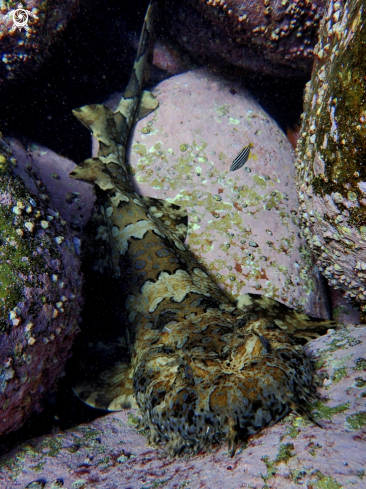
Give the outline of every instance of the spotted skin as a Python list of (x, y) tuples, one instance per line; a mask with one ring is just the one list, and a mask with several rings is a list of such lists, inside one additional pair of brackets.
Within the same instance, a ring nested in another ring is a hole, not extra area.
[[(130, 183), (125, 156), (128, 132), (140, 112), (143, 116), (145, 104), (143, 99), (139, 110), (140, 96), (153, 46), (152, 20), (156, 2), (152, 0), (147, 13), (131, 80), (115, 113), (101, 105), (86, 106), (73, 112), (90, 129), (99, 142), (98, 158), (85, 160), (71, 173), (73, 177), (94, 183), (99, 200), (102, 218), (95, 238), (96, 248), (101, 240), (109, 250), (105, 258), (105, 267), (112, 267), (114, 275), (121, 278), (121, 290), (127, 286), (128, 292), (126, 301), (128, 337), (131, 365), (119, 364), (95, 381), (94, 387), (76, 390), (81, 398), (92, 405), (113, 410), (133, 405), (133, 396), (142, 414), (141, 426), (150, 428), (149, 443), (154, 444), (160, 441), (166, 442), (169, 455), (177, 455), (184, 451), (195, 453), (223, 439), (227, 439), (231, 455), (235, 453), (238, 441), (276, 422), (292, 409), (307, 414), (307, 402), (314, 398), (315, 390), (311, 365), (300, 344), (328, 329), (330, 322), (312, 319), (268, 298), (250, 294), (240, 298), (241, 303), (234, 305), (181, 242), (185, 234), (186, 216), (180, 209), (148, 198), (140, 198)], [(150, 100), (150, 110), (155, 104)]]

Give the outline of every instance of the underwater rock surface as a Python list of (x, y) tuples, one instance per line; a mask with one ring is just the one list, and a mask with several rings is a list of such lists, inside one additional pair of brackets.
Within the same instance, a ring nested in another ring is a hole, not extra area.
[(304, 223), (304, 232), (312, 249), (317, 256), (319, 266), (331, 285), (346, 290), (346, 296), (360, 302), (362, 311), (366, 310), (366, 171), (365, 163), (366, 151), (366, 20), (365, 2), (359, 0), (351, 0), (344, 3), (338, 1), (329, 3), (321, 31), (319, 43), (315, 51), (317, 57), (311, 80), (307, 86), (302, 128), (297, 150), (297, 182), (301, 207), (301, 216)]
[[(28, 164), (27, 175), (28, 188), (15, 174), (13, 169), (17, 162), (8, 144), (0, 140), (0, 329), (0, 400), (1, 412), (0, 435), (20, 428), (32, 412), (41, 410), (43, 397), (55, 388), (55, 380), (62, 375), (75, 336), (78, 331), (82, 304), (80, 262), (74, 247), (73, 237), (60, 214), (50, 201), (50, 197), (32, 166)], [(30, 188), (37, 191), (31, 193)]]
[[(32, 73), (48, 56), (50, 47), (58, 38), (60, 34), (65, 28), (71, 18), (75, 16), (79, 8), (79, 0), (67, 0), (59, 1), (23, 0), (20, 4), (24, 7), (19, 11), (19, 2), (7, 2), (0, 0), (0, 87), (9, 80), (29, 77)], [(14, 28), (13, 15), (9, 15), (9, 12), (18, 10), (15, 17), (16, 21), (21, 24), (27, 19), (28, 30), (18, 27)]]
[[(306, 350), (314, 355), (318, 372), (323, 378), (319, 393), (323, 400), (316, 403), (314, 414), (322, 429), (294, 413), (287, 416), (282, 421), (250, 438), (246, 447), (242, 447), (233, 458), (229, 458), (225, 447), (214, 447), (212, 453), (202, 454), (190, 459), (167, 459), (161, 450), (145, 446), (145, 437), (134, 429), (136, 411), (125, 411), (109, 414), (90, 423), (81, 425), (64, 432), (60, 431), (28, 441), (1, 458), (0, 473), (6, 487), (25, 489), (27, 484), (38, 480), (45, 489), (53, 487), (111, 489), (117, 487), (135, 489), (159, 487), (179, 487), (219, 489), (223, 487), (263, 487), (296, 489), (300, 484), (309, 487), (349, 487), (361, 489), (365, 487), (366, 443), (366, 410), (365, 406), (366, 386), (366, 360), (365, 356), (366, 328), (349, 327), (338, 331), (330, 330), (328, 334), (309, 343)], [(59, 486), (51, 486), (56, 479), (60, 479)]]
[[(14, 169), (14, 172), (25, 181), (29, 190), (36, 193), (37, 191), (34, 180), (28, 178), (28, 174), (27, 167), (31, 166), (45, 186), (50, 195), (53, 204), (60, 213), (61, 217), (66, 221), (73, 235), (81, 240), (81, 231), (87, 223), (91, 216), (95, 198), (93, 187), (90, 184), (70, 178), (69, 173), (77, 166), (74, 162), (64, 157), (45, 147), (34, 142), (23, 143), (15, 138), (6, 138), (14, 156), (17, 160), (17, 165)], [(76, 245), (78, 240), (73, 240)]]
[[(289, 142), (278, 126), (263, 110), (249, 94), (230, 82), (226, 82), (202, 69), (173, 77), (162, 82), (154, 90), (160, 105), (158, 109), (138, 123), (134, 132), (128, 160), (132, 168), (137, 192), (152, 197), (166, 199), (187, 209), (189, 221), (187, 244), (195, 255), (213, 276), (214, 280), (234, 298), (249, 292), (264, 294), (292, 307), (300, 308), (311, 316), (329, 318), (328, 304), (322, 281), (305, 240), (299, 236), (297, 191), (294, 182), (294, 154)], [(250, 142), (254, 145), (244, 167), (234, 172), (228, 170), (237, 153)]]
[(164, 28), (169, 23), (170, 30), (183, 46), (197, 56), (206, 59), (211, 59), (216, 66), (219, 62), (253, 71), (279, 76), (302, 77), (310, 72), (314, 57), (313, 49), (317, 41), (318, 26), (324, 10), (325, 0), (292, 0), (255, 2), (232, 0), (189, 0), (188, 2), (174, 1), (166, 2), (166, 14), (164, 18)]

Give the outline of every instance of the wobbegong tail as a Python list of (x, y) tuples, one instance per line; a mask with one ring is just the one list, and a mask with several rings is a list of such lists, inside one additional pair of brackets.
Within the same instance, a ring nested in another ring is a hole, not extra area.
[(90, 165), (92, 161), (98, 160), (106, 165), (114, 163), (120, 166), (127, 174), (127, 169), (125, 161), (126, 145), (129, 133), (132, 126), (137, 120), (146, 116), (158, 106), (158, 102), (150, 92), (142, 92), (142, 88), (149, 76), (149, 67), (152, 59), (155, 39), (153, 25), (159, 0), (151, 0), (148, 7), (142, 29), (138, 50), (128, 84), (124, 94), (114, 112), (103, 104), (98, 104), (86, 106), (73, 110), (73, 114), (90, 130), (99, 143), (98, 157), (83, 162), (70, 174), (74, 178), (96, 183), (95, 176), (92, 171), (86, 171), (85, 167)]
[[(125, 100), (130, 99), (134, 100), (139, 98), (143, 87), (149, 79), (151, 62), (152, 62), (155, 39), (154, 23), (158, 6), (158, 0), (151, 0), (148, 7), (145, 17), (140, 37), (139, 44), (132, 72), (123, 97)], [(137, 104), (131, 112), (132, 116), (136, 115)], [(134, 121), (134, 117), (130, 117), (132, 120), (130, 128)]]

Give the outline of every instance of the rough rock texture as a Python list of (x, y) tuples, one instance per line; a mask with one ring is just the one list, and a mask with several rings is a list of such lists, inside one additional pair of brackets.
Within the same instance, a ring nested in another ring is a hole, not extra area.
[[(27, 181), (27, 185), (30, 191), (37, 192), (36, 186), (34, 180), (27, 180), (28, 173), (27, 168), (31, 166), (47, 189), (50, 195), (53, 204), (60, 213), (61, 217), (66, 221), (73, 235), (80, 239), (82, 230), (90, 218), (92, 211), (95, 197), (92, 185), (70, 178), (69, 173), (75, 168), (76, 164), (70, 160), (59, 155), (48, 148), (33, 142), (29, 142), (24, 144), (15, 138), (7, 138), (7, 141), (18, 163), (14, 170), (17, 176), (21, 177), (23, 181)], [(78, 241), (74, 239), (76, 245)]]
[[(19, 11), (19, 0), (0, 0), (0, 88), (5, 81), (17, 78), (30, 76), (40, 63), (46, 59), (49, 53), (49, 48), (65, 28), (70, 19), (78, 12), (79, 0), (70, 0), (56, 1), (22, 0), (23, 11)], [(13, 16), (7, 14), (18, 9), (15, 19), (22, 23), (28, 16), (28, 31), (25, 27), (13, 29)], [(35, 17), (31, 15), (24, 12), (30, 11)]]
[[(159, 74), (159, 81), (164, 78), (167, 78), (168, 76), (175, 75), (187, 71), (187, 66), (191, 65), (190, 61), (186, 59), (180, 59), (179, 54), (171, 47), (167, 44), (164, 44), (156, 40), (153, 55), (153, 67), (159, 68), (163, 72)], [(156, 74), (154, 72), (154, 68), (152, 68), (149, 78), (153, 80), (157, 78)]]
[(311, 247), (318, 257), (318, 264), (331, 285), (339, 287), (348, 292), (346, 296), (359, 300), (362, 310), (366, 309), (366, 168), (364, 164), (366, 155), (366, 10), (364, 2), (357, 0), (349, 0), (343, 8), (340, 1), (330, 2), (324, 20), (319, 43), (316, 48), (317, 57), (311, 81), (307, 86), (302, 130), (297, 149), (297, 178), (304, 230)]
[[(328, 306), (321, 279), (304, 240), (299, 237), (297, 192), (294, 183), (294, 156), (290, 144), (276, 124), (249, 95), (237, 86), (223, 81), (208, 72), (198, 70), (174, 77), (160, 83), (155, 89), (160, 105), (156, 111), (138, 123), (133, 135), (129, 158), (138, 192), (153, 197), (166, 199), (187, 208), (189, 219), (189, 233), (187, 242), (192, 251), (213, 275), (215, 281), (235, 298), (247, 292), (264, 294), (293, 307), (303, 308), (306, 313), (319, 317), (329, 317)], [(228, 170), (237, 153), (249, 143), (254, 144), (245, 168), (232, 172)]]
[(310, 72), (313, 60), (313, 49), (317, 40), (317, 29), (324, 10), (325, 0), (282, 0), (258, 2), (231, 0), (191, 0), (187, 2), (175, 1), (166, 2), (166, 14), (164, 20), (164, 29), (169, 29), (184, 47), (199, 57), (214, 60), (215, 64), (221, 62), (250, 70), (277, 75), (300, 77)]
[(62, 375), (74, 337), (79, 328), (81, 305), (81, 284), (80, 263), (74, 247), (73, 239), (64, 220), (50, 201), (48, 193), (30, 165), (27, 174), (27, 183), (38, 192), (31, 193), (20, 178), (14, 175), (12, 167), (17, 164), (9, 146), (0, 139), (0, 340), (0, 400), (1, 412), (0, 435), (20, 427), (33, 411), (41, 409), (42, 398), (53, 388), (57, 378)]
[(342, 325), (353, 324), (361, 324), (361, 317), (360, 308), (351, 304), (349, 300), (344, 297), (344, 291), (330, 287), (329, 288), (329, 293), (331, 304), (332, 317), (337, 323)]
[(5, 487), (22, 488), (34, 481), (40, 481), (39, 487), (52, 488), (51, 482), (60, 479), (59, 487), (107, 489), (118, 487), (134, 489), (161, 487), (201, 489), (206, 488), (218, 489), (224, 486), (236, 489), (248, 487), (255, 488), (269, 487), (275, 489), (304, 487), (321, 488), (365, 488), (366, 442), (366, 362), (365, 355), (366, 329), (350, 326), (340, 331), (330, 330), (328, 334), (308, 344), (308, 351), (313, 353), (319, 373), (324, 378), (319, 393), (323, 400), (317, 403), (314, 415), (324, 430), (292, 412), (281, 422), (250, 439), (247, 446), (240, 449), (233, 459), (229, 458), (225, 447), (214, 448), (212, 454), (202, 454), (190, 459), (167, 459), (161, 450), (145, 446), (145, 437), (134, 430), (135, 413), (126, 411), (110, 414), (89, 424), (35, 439), (23, 444), (2, 458), (0, 472)]

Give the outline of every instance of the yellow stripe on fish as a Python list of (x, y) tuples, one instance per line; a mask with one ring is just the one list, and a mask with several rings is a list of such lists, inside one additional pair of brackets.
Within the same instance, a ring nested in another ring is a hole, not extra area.
[[(239, 440), (277, 422), (292, 409), (309, 417), (306, 405), (315, 395), (312, 367), (301, 344), (327, 329), (332, 322), (312, 319), (264, 296), (249, 294), (240, 298), (240, 304), (234, 305), (183, 244), (186, 228), (186, 214), (178, 207), (155, 199), (141, 198), (131, 185), (125, 158), (128, 133), (134, 121), (156, 107), (156, 101), (146, 93), (140, 97), (153, 47), (152, 21), (158, 2), (152, 1), (148, 7), (132, 77), (115, 113), (101, 105), (86, 106), (73, 112), (90, 129), (99, 142), (98, 157), (84, 161), (71, 173), (73, 177), (94, 183), (101, 211), (99, 227), (96, 232), (95, 247), (102, 241), (109, 251), (105, 258), (105, 266), (112, 266), (114, 275), (120, 278), (122, 300), (124, 288), (129, 289), (125, 303), (131, 364), (127, 365), (119, 361), (98, 378), (79, 384), (74, 390), (81, 399), (93, 406), (113, 410), (132, 406), (135, 400), (142, 414), (141, 427), (150, 428), (149, 443), (166, 442), (170, 454), (175, 455), (185, 451), (195, 453), (225, 438), (233, 456)], [(103, 257), (97, 267), (103, 268)]]

